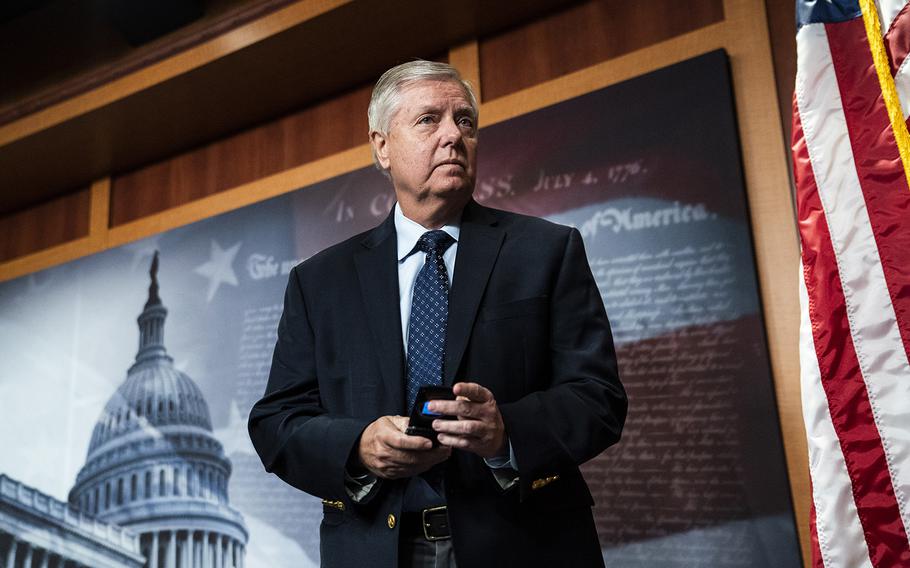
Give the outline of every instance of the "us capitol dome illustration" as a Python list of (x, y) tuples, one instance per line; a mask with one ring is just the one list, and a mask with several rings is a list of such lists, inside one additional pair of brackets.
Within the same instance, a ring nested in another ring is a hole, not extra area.
[(102, 522), (121, 527), (138, 536), (139, 551), (149, 568), (243, 568), (248, 533), (241, 514), (229, 505), (228, 482), (231, 472), (231, 463), (213, 434), (208, 405), (199, 388), (190, 377), (175, 368), (164, 346), (164, 323), (167, 312), (158, 294), (158, 255), (156, 251), (150, 271), (151, 281), (148, 300), (138, 320), (140, 331), (139, 350), (124, 382), (107, 403), (94, 428), (86, 460), (69, 495), (69, 505)]

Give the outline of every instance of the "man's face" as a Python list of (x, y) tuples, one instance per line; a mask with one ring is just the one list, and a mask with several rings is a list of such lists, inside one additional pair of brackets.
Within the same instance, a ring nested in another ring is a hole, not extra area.
[(400, 103), (391, 121), (388, 134), (373, 133), (372, 142), (380, 165), (389, 171), (399, 200), (415, 204), (428, 199), (462, 200), (466, 203), (473, 191), (475, 182), (477, 137), (476, 118), (469, 102), (461, 87), (456, 82), (427, 80), (411, 84), (402, 89)]

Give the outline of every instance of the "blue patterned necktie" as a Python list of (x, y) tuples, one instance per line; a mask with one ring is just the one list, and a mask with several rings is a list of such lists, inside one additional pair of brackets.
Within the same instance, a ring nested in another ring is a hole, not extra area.
[(410, 411), (414, 404), (419, 387), (425, 386), (442, 385), (444, 352), (448, 309), (448, 299), (449, 285), (447, 272), (443, 258), (444, 253), (455, 240), (447, 233), (441, 230), (434, 230), (424, 233), (418, 240), (415, 249), (426, 253), (425, 264), (418, 273), (414, 287), (409, 321), (407, 367), (407, 410)]

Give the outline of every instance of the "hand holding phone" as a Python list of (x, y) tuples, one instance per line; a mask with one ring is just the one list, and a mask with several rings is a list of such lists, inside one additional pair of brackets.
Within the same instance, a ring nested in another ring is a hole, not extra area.
[(428, 407), (430, 400), (456, 400), (452, 387), (440, 386), (421, 386), (417, 394), (414, 406), (411, 412), (406, 434), (425, 437), (433, 441), (434, 446), (438, 445), (437, 434), (432, 427), (433, 421), (437, 419), (448, 420), (454, 420), (458, 417), (438, 414), (430, 411)]
[(434, 430), (438, 432), (437, 440), (445, 446), (474, 453), (484, 458), (503, 456), (509, 452), (509, 444), (504, 422), (492, 391), (478, 383), (460, 382), (454, 385), (455, 400), (437, 400), (431, 404), (439, 412), (454, 415), (455, 420), (436, 420)]

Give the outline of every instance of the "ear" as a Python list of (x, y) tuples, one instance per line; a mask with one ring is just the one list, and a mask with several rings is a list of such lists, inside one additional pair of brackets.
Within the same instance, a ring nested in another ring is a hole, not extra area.
[(370, 134), (370, 140), (376, 160), (383, 169), (388, 170), (390, 166), (390, 162), (388, 154), (387, 136), (377, 131), (372, 131)]

